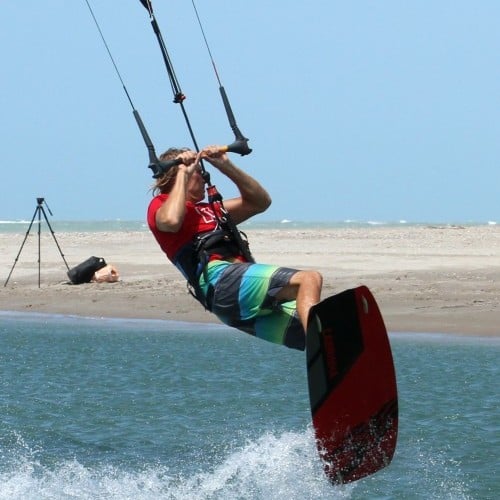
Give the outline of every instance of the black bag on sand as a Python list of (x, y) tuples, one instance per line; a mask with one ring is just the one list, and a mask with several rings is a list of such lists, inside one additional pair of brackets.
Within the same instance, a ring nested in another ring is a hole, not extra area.
[(76, 284), (87, 283), (91, 281), (95, 272), (100, 269), (106, 266), (106, 261), (102, 258), (92, 256), (83, 262), (69, 270), (67, 274), (72, 284)]

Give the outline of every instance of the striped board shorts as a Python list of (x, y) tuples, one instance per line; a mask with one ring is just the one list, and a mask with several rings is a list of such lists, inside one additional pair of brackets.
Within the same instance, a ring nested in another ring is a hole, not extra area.
[(213, 287), (213, 295), (211, 299), (211, 311), (225, 324), (260, 338), (274, 343), (301, 350), (305, 350), (305, 333), (296, 311), (296, 300), (277, 303), (274, 297), (298, 270), (271, 265), (252, 263), (233, 263), (221, 260), (213, 260), (208, 263), (205, 270), (201, 275), (199, 284), (206, 297), (209, 286)]

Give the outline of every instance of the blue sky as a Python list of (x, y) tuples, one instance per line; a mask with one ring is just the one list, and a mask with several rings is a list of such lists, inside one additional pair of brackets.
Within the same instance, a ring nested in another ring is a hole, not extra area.
[[(242, 132), (248, 137), (254, 152), (247, 157), (232, 156), (235, 162), (262, 182), (273, 196), (273, 205), (259, 220), (345, 220), (479, 222), (500, 221), (500, 30), (500, 1), (381, 1), (198, 0), (196, 4), (222, 80)], [(0, 21), (1, 100), (0, 133), (2, 172), (1, 220), (30, 219), (38, 196), (45, 196), (56, 220), (93, 219), (142, 220), (151, 195), (147, 153), (127, 100), (90, 15), (84, 0), (25, 0), (21, 2), (2, 2)], [(92, 5), (129, 92), (159, 152), (174, 144), (192, 146), (178, 105), (172, 103), (171, 89), (147, 13), (138, 0), (91, 0)], [(233, 142), (219, 95), (218, 87), (190, 0), (157, 0), (152, 2), (180, 83), (187, 98), (185, 105), (200, 145)], [(212, 169), (212, 181), (227, 199), (235, 194), (234, 189)]]

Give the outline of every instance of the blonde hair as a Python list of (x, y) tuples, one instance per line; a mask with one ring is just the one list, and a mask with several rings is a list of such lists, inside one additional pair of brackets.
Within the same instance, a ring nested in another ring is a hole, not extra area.
[[(178, 165), (174, 165), (164, 172), (161, 176), (157, 178), (155, 183), (152, 187), (153, 195), (169, 193), (173, 187), (179, 169)], [(159, 161), (166, 161), (174, 159), (180, 154), (184, 152), (189, 150), (189, 148), (170, 148), (159, 156)]]

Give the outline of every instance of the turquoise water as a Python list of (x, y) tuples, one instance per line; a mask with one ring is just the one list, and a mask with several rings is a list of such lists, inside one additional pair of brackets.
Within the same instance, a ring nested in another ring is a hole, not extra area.
[(222, 326), (156, 321), (109, 320), (41, 315), (0, 314), (0, 499), (371, 499), (375, 498), (492, 499), (500, 497), (500, 482), (497, 475), (500, 452), (499, 368), (500, 340), (431, 335), (391, 334), (400, 394), (400, 434), (393, 464), (375, 475), (344, 487), (332, 487), (325, 479), (317, 456), (310, 423), (304, 354), (260, 341)]

